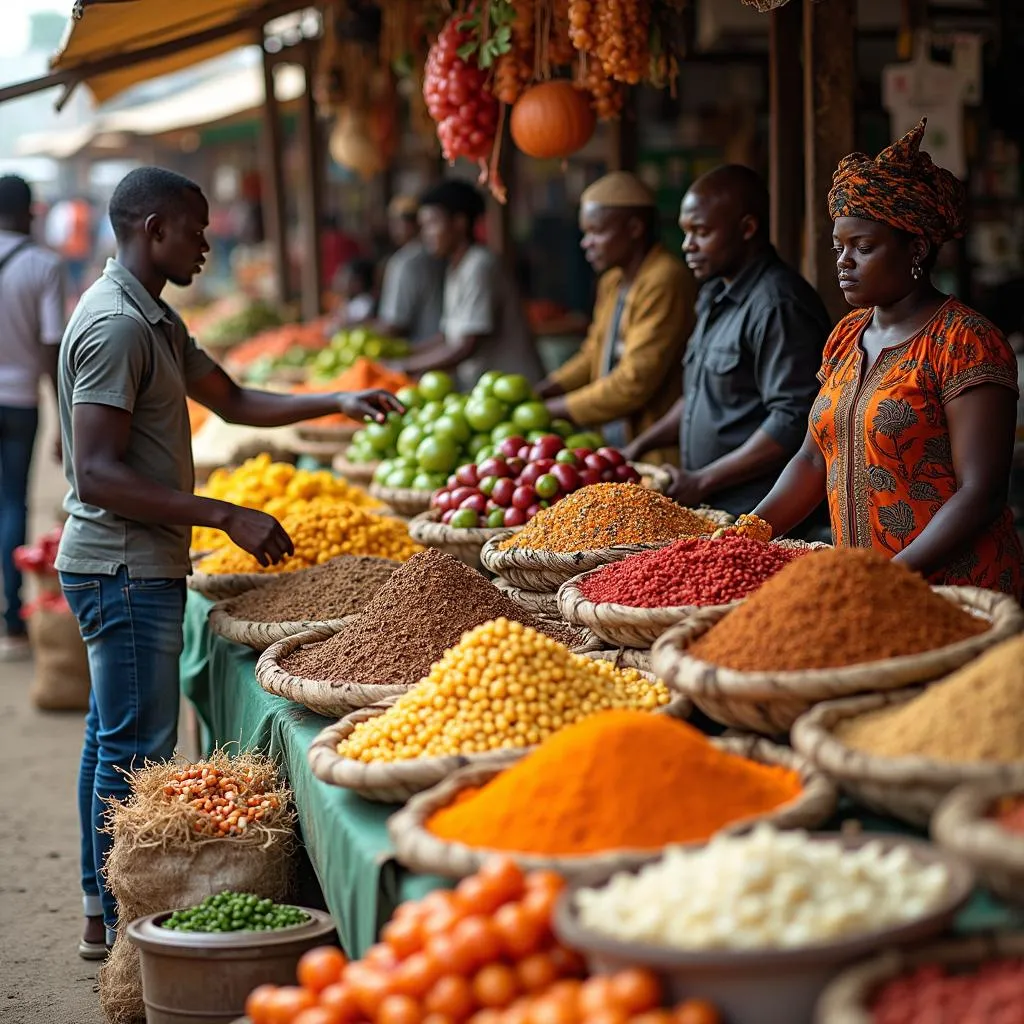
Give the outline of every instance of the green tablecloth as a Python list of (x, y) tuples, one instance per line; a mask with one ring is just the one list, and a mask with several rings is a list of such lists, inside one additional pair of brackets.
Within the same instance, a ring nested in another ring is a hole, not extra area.
[[(181, 663), (182, 690), (195, 706), (210, 745), (238, 744), (243, 748), (257, 748), (279, 759), (294, 791), (303, 840), (347, 953), (358, 957), (375, 941), (377, 932), (399, 902), (422, 895), (446, 882), (438, 877), (412, 875), (395, 862), (386, 830), (386, 820), (395, 808), (366, 801), (345, 790), (316, 780), (308, 767), (306, 753), (315, 736), (330, 721), (301, 706), (264, 692), (255, 680), (255, 653), (209, 633), (206, 620), (210, 602), (190, 591), (186, 610), (185, 645)], [(970, 932), (1008, 927), (1024, 928), (1024, 917), (979, 891), (957, 920), (957, 931)], [(870, 814), (846, 802), (829, 828), (838, 828), (845, 819), (857, 818), (867, 830), (915, 834), (897, 822)]]
[(358, 957), (375, 941), (377, 932), (399, 902), (420, 896), (446, 882), (438, 877), (413, 875), (395, 862), (384, 824), (394, 807), (368, 802), (346, 790), (323, 783), (312, 775), (305, 755), (314, 738), (329, 721), (299, 705), (264, 692), (254, 678), (256, 654), (210, 633), (206, 621), (210, 602), (190, 591), (186, 609), (185, 644), (180, 667), (183, 693), (196, 708), (208, 746), (237, 743), (240, 748), (262, 750), (280, 761), (294, 792), (303, 840), (346, 952)]

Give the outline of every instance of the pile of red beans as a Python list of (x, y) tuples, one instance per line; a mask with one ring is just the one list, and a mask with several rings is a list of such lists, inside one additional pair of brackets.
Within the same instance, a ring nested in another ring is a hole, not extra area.
[(642, 553), (610, 565), (586, 579), (581, 588), (586, 599), (596, 603), (614, 603), (641, 608), (723, 605), (747, 597), (787, 564), (806, 553), (807, 549), (790, 549), (741, 536), (727, 535), (720, 538), (690, 538), (678, 541), (664, 548)]
[(1024, 1007), (1024, 959), (1003, 959), (986, 964), (973, 973), (951, 974), (938, 965), (928, 966), (894, 980), (884, 986), (872, 1007), (872, 1024), (1020, 1024)]

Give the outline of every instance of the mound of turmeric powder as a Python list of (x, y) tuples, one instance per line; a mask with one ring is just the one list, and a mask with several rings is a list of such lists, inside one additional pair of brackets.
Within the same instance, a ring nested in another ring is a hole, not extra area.
[(441, 838), (480, 848), (546, 855), (582, 855), (620, 849), (656, 849), (674, 843), (704, 841), (732, 822), (771, 811), (795, 798), (802, 791), (798, 774), (792, 770), (756, 762), (718, 749), (697, 729), (675, 719), (631, 710), (604, 711), (558, 731), (532, 752), (481, 788), (463, 791), (456, 802), (434, 814), (427, 824), (428, 831)]

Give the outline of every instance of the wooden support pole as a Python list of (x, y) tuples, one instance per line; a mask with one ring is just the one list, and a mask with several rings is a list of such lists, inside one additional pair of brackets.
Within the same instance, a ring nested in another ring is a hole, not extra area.
[(512, 140), (507, 116), (504, 121), (501, 152), (499, 162), (499, 173), (510, 198), (504, 203), (500, 203), (492, 196), (488, 195), (485, 213), (485, 224), (488, 247), (501, 258), (502, 264), (508, 274), (514, 274), (516, 258), (515, 244), (511, 228), (511, 198), (515, 193), (517, 185), (517, 150)]
[(263, 172), (262, 177), (261, 200), (265, 237), (270, 247), (274, 273), (274, 297), (281, 303), (287, 302), (291, 293), (286, 228), (282, 158), (282, 135), (279, 108), (274, 85), (273, 58), (264, 48), (262, 56), (265, 96), (262, 113), (261, 151)]
[(801, 68), (802, 16), (802, 0), (791, 0), (788, 4), (773, 11), (770, 16), (769, 97), (770, 106), (769, 141), (769, 187), (771, 200), (770, 219), (772, 240), (783, 260), (793, 267), (800, 267), (802, 255), (803, 189), (803, 84)]
[(635, 171), (638, 163), (639, 147), (636, 112), (635, 94), (633, 89), (627, 89), (625, 100), (619, 119), (608, 124), (608, 140), (609, 144), (608, 161), (608, 171)]
[(301, 304), (303, 319), (308, 321), (319, 317), (321, 310), (321, 289), (322, 267), (320, 247), (321, 209), (322, 194), (321, 179), (321, 160), (315, 100), (313, 94), (314, 66), (312, 47), (307, 45), (302, 50), (302, 63), (305, 79), (305, 90), (300, 102), (298, 125), (298, 136), (301, 158), (301, 183), (298, 194), (299, 220), (302, 253), (301, 274)]
[(838, 285), (832, 246), (832, 224), (827, 207), (827, 196), (838, 161), (854, 149), (855, 29), (855, 5), (841, 2), (804, 3), (803, 12), (804, 42), (804, 155), (806, 248), (804, 254), (804, 275), (818, 291), (833, 317), (837, 319), (849, 311)]

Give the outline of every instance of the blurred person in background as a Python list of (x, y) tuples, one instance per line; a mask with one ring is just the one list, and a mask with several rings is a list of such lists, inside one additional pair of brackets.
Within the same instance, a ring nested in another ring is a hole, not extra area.
[(76, 299), (81, 294), (92, 257), (95, 237), (95, 219), (91, 205), (82, 195), (56, 202), (48, 214), (45, 227), (45, 243), (63, 258), (67, 282), (71, 295)]
[(405, 338), (415, 344), (433, 337), (438, 333), (441, 322), (445, 268), (443, 261), (427, 252), (419, 236), (418, 216), (419, 202), (413, 197), (400, 195), (393, 199), (388, 210), (388, 227), (391, 240), (396, 250), (385, 263), (378, 315), (374, 327), (379, 333)]
[(426, 251), (446, 262), (440, 333), (417, 348), (409, 357), (395, 364), (406, 373), (420, 374), (430, 370), (449, 370), (455, 373), (460, 389), (468, 392), (486, 370), (524, 375), (533, 384), (544, 374), (519, 292), (497, 255), (485, 246), (476, 242), (477, 229), (485, 208), (481, 193), (467, 182), (447, 179), (428, 191), (421, 199), (418, 219)]
[(64, 327), (63, 283), (60, 258), (32, 242), (32, 193), (29, 185), (18, 176), (0, 177), (0, 570), (3, 576), (5, 633), (0, 640), (0, 661), (27, 658), (29, 649), (25, 626), (21, 616), (21, 576), (13, 563), (13, 551), (26, 542), (28, 489), (31, 459), (38, 426), (39, 382), (44, 373), (56, 388), (59, 345)]
[(375, 267), (372, 261), (360, 258), (349, 261), (338, 273), (336, 291), (342, 300), (339, 324), (342, 329), (367, 323), (373, 315), (376, 306), (375, 291)]

